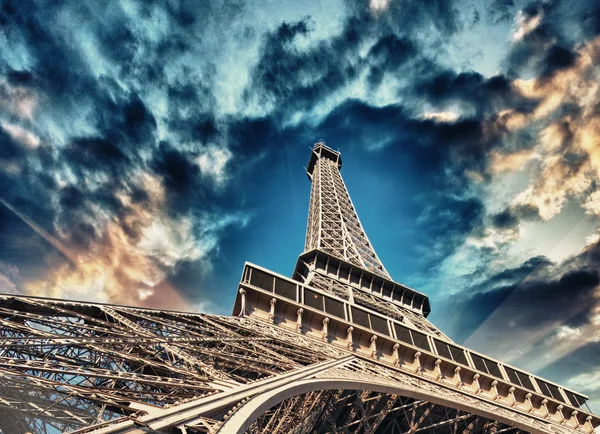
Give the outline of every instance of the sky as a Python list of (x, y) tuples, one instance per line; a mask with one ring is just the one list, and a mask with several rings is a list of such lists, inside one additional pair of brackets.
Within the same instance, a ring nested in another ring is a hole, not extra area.
[(342, 174), (364, 227), (381, 260), (394, 279), (429, 295), (432, 307), (431, 321), (457, 342), (586, 394), (600, 410), (600, 7), (592, 0), (522, 2), (518, 0), (455, 1), (409, 0), (253, 1), (115, 1), (41, 2), (0, 0), (0, 292), (222, 314), (229, 314), (245, 260), (289, 276), (304, 244), (310, 185), (304, 170), (313, 144), (320, 140), (343, 154)]

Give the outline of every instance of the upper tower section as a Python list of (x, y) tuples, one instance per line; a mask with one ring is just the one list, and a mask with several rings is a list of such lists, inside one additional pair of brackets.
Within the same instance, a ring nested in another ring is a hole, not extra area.
[(307, 174), (312, 181), (312, 176), (316, 165), (319, 159), (323, 158), (328, 159), (335, 163), (339, 172), (342, 166), (341, 153), (326, 146), (324, 142), (317, 142), (313, 147), (310, 159), (307, 168)]
[(325, 252), (342, 260), (385, 278), (391, 279), (374, 250), (365, 233), (348, 193), (340, 173), (342, 163), (340, 153), (335, 151), (328, 147), (321, 141), (314, 145), (307, 168), (307, 173), (312, 184), (305, 247), (305, 252), (316, 249)]

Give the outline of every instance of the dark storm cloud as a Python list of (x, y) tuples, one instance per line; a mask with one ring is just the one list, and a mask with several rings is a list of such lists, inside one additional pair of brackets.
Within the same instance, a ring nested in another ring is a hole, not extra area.
[(209, 85), (206, 81), (198, 80), (189, 81), (182, 83), (175, 83), (168, 88), (169, 113), (169, 126), (174, 130), (178, 132), (181, 140), (186, 141), (199, 141), (204, 143), (218, 140), (221, 133), (221, 127), (216, 119), (215, 108), (216, 102)]
[(543, 256), (536, 256), (529, 259), (519, 266), (514, 268), (507, 268), (490, 277), (483, 282), (476, 285), (474, 293), (484, 294), (499, 287), (509, 287), (513, 289), (531, 275), (541, 274), (554, 264), (549, 259)]
[(592, 269), (600, 269), (600, 242), (597, 242), (586, 247), (581, 254), (577, 255), (569, 260), (566, 264), (572, 267), (580, 268), (584, 268), (589, 267)]
[(481, 117), (509, 108), (526, 113), (531, 111), (535, 106), (537, 102), (526, 99), (516, 91), (508, 78), (502, 75), (498, 75), (488, 78), (476, 72), (465, 72), (457, 73), (451, 70), (444, 70), (416, 82), (415, 89), (417, 97), (425, 97), (433, 103), (441, 107), (446, 107), (458, 104), (468, 111), (472, 116)]
[(388, 35), (383, 37), (372, 46), (368, 54), (370, 66), (369, 74), (367, 80), (372, 87), (378, 86), (382, 82), (385, 72), (397, 73), (403, 65), (417, 54), (417, 48), (412, 40), (404, 37), (401, 38), (395, 35)]
[(486, 12), (486, 17), (489, 22), (496, 24), (513, 20), (515, 11), (515, 5), (514, 0), (493, 0), (488, 8)]
[(403, 64), (407, 59), (416, 54), (417, 48), (414, 42), (405, 37), (399, 37), (395, 35), (386, 35), (377, 41), (369, 50), (369, 59), (381, 66), (385, 66), (387, 69), (392, 70)]
[(201, 203), (207, 199), (206, 195), (209, 194), (209, 187), (202, 182), (200, 169), (197, 164), (194, 164), (187, 153), (179, 150), (170, 143), (163, 141), (160, 144), (151, 164), (151, 168), (163, 179), (168, 193), (167, 200), (169, 205), (168, 212), (179, 213), (187, 210), (196, 203)]
[(597, 7), (597, 3), (594, 1), (590, 1), (586, 3), (586, 7), (581, 13), (582, 22), (582, 26), (586, 33), (586, 35), (595, 36), (600, 34), (600, 8)]
[(128, 99), (123, 105), (114, 107), (110, 112), (112, 116), (108, 119), (104, 118), (102, 120), (107, 124), (100, 123), (99, 127), (107, 131), (108, 138), (114, 140), (126, 141), (133, 145), (140, 144), (153, 144), (156, 126), (154, 117), (137, 95), (133, 94)]
[(517, 205), (508, 208), (498, 213), (491, 216), (491, 222), (494, 227), (498, 229), (512, 229), (517, 227), (521, 220), (526, 220), (524, 221), (536, 220), (540, 218), (539, 211), (535, 206), (525, 204), (523, 205)]
[[(56, 183), (51, 173), (41, 171), (37, 166), (41, 164), (42, 168), (55, 168), (52, 155), (46, 150), (41, 148), (31, 149), (15, 141), (0, 125), (0, 198), (27, 212), (34, 215), (40, 220), (39, 224), (47, 230), (51, 228), (54, 212), (48, 199), (56, 188)], [(18, 239), (14, 237), (18, 226), (24, 229), (15, 216), (9, 217), (10, 211), (0, 204), (5, 218), (4, 224), (0, 226), (0, 237), (4, 235), (12, 241), (3, 245), (7, 248), (0, 250), (3, 259), (10, 263), (12, 254), (21, 261), (28, 259), (26, 255), (21, 255), (22, 246), (17, 248)], [(19, 231), (20, 236), (27, 240), (25, 245), (37, 236), (29, 231)]]
[(462, 288), (459, 292), (444, 300), (444, 304), (458, 311), (469, 312), (469, 315), (454, 317), (451, 324), (441, 324), (457, 341), (461, 342), (478, 329), (496, 309), (502, 307), (502, 321), (525, 334), (534, 329), (549, 325), (561, 317), (569, 318), (575, 315), (580, 315), (579, 321), (583, 321), (582, 317), (588, 318), (595, 306), (595, 290), (600, 282), (597, 269), (598, 264), (587, 263), (579, 268), (564, 264), (560, 270), (555, 270), (552, 263), (543, 257), (536, 257), (527, 261), (517, 268), (503, 270), (475, 286)]
[[(189, 55), (194, 38), (176, 26), (172, 27), (173, 34), (157, 40), (139, 29), (134, 30), (135, 22), (118, 13), (119, 7), (107, 8), (107, 16), (94, 14), (94, 3), (82, 3), (70, 10), (50, 5), (43, 14), (18, 2), (9, 2), (4, 15), (7, 25), (9, 40), (17, 45), (22, 45), (35, 60), (30, 71), (9, 71), (13, 77), (20, 74), (36, 84), (38, 89), (44, 91), (53, 111), (68, 117), (76, 107), (86, 106), (92, 112), (90, 119), (112, 140), (119, 139), (141, 147), (152, 141), (156, 121), (140, 96), (134, 92), (125, 92), (116, 78), (137, 88), (169, 88), (169, 104), (179, 106), (184, 110), (193, 107), (213, 108), (214, 103), (207, 107), (206, 100), (215, 100), (207, 89), (215, 72), (208, 63), (197, 71), (179, 71), (173, 66)], [(80, 20), (84, 31), (79, 35), (81, 39), (89, 40), (98, 51), (103, 61), (114, 67), (110, 72), (97, 77), (95, 58), (86, 59), (87, 53), (77, 44), (66, 39), (58, 23), (66, 11), (75, 21)], [(167, 11), (177, 24), (183, 16), (195, 16), (197, 22), (187, 22), (186, 25), (201, 25), (215, 19), (210, 17), (212, 12), (226, 21), (240, 13), (232, 3), (221, 7), (195, 5), (202, 10), (194, 10), (191, 5), (167, 6)], [(150, 20), (153, 13), (163, 12), (159, 6), (149, 4), (140, 7), (140, 14)], [(190, 137), (198, 127), (181, 122), (173, 126)], [(170, 67), (173, 78), (167, 77), (166, 70)]]
[(541, 22), (533, 26), (533, 29), (525, 34), (513, 44), (507, 58), (507, 63), (508, 75), (511, 77), (517, 77), (522, 74), (538, 75), (545, 66), (543, 62), (545, 58), (548, 47), (554, 44), (558, 28), (554, 24), (546, 22), (545, 19), (547, 10), (552, 8), (551, 4), (532, 3), (521, 11), (521, 21), (520, 26), (525, 26), (529, 23), (534, 23), (539, 20)]
[(320, 42), (317, 47), (306, 50), (297, 47), (296, 39), (307, 35), (311, 24), (308, 19), (294, 23), (283, 23), (277, 30), (266, 37), (260, 59), (253, 72), (251, 92), (246, 93), (246, 98), (257, 97), (259, 102), (280, 104), (287, 107), (289, 111), (311, 109), (317, 101), (345, 85), (351, 79), (356, 77), (358, 72), (357, 57), (361, 35), (351, 26), (345, 28), (342, 34), (330, 40)]
[(547, 55), (543, 62), (545, 66), (545, 69), (542, 74), (545, 75), (551, 75), (555, 71), (573, 66), (575, 62), (576, 58), (576, 54), (570, 50), (562, 46), (558, 45), (553, 45), (548, 51)]
[(471, 182), (465, 172), (469, 170), (484, 172), (486, 167), (489, 153), (495, 146), (497, 137), (485, 132), (483, 121), (475, 118), (461, 119), (455, 122), (443, 122), (413, 117), (412, 112), (401, 105), (391, 105), (377, 108), (355, 100), (349, 100), (334, 109), (319, 127), (325, 137), (334, 134), (340, 134), (344, 141), (354, 144), (360, 144), (369, 149), (383, 149), (408, 156), (414, 157), (416, 166), (430, 175), (425, 182), (439, 182), (438, 187), (444, 186), (444, 190), (460, 191)]
[[(555, 334), (556, 323), (572, 329), (588, 330), (593, 323), (596, 312), (597, 289), (600, 283), (600, 242), (588, 246), (580, 253), (561, 263), (553, 263), (543, 257), (532, 258), (516, 268), (502, 270), (474, 285), (464, 285), (455, 293), (440, 302), (452, 310), (469, 312), (469, 315), (442, 318), (437, 322), (455, 339), (460, 342), (471, 336), (469, 343), (479, 345), (481, 350), (500, 358), (508, 356), (503, 351), (509, 352), (518, 341), (518, 336), (506, 335), (501, 337), (497, 328), (510, 326), (511, 330), (519, 330), (519, 336), (538, 336), (537, 340), (528, 342), (527, 350), (510, 362), (519, 366), (538, 366), (535, 354), (545, 353), (549, 358), (555, 349), (566, 343), (572, 345), (577, 343), (564, 341)], [(491, 340), (497, 341), (493, 346), (483, 344)], [(565, 376), (572, 371), (566, 370)]]
[(184, 194), (189, 193), (189, 189), (193, 188), (193, 181), (199, 177), (199, 169), (196, 165), (192, 164), (188, 158), (182, 153), (166, 142), (161, 142), (155, 162), (154, 169), (164, 177), (171, 192)]
[[(115, 102), (100, 91), (96, 98), (97, 103), (94, 121), (97, 132), (96, 136), (72, 138), (55, 156), (54, 166), (69, 171), (79, 182), (78, 186), (68, 186), (58, 191), (59, 207), (56, 211), (55, 224), (66, 233), (69, 241), (79, 248), (89, 248), (93, 243), (98, 241), (98, 229), (90, 223), (97, 220), (98, 207), (116, 218), (123, 218), (128, 211), (117, 197), (118, 192), (129, 188), (132, 174), (145, 166), (141, 153), (154, 150), (156, 138), (156, 122), (152, 114), (136, 94), (122, 96)], [(129, 235), (134, 235), (134, 231), (128, 230)]]
[(73, 102), (72, 94), (76, 93), (83, 94), (84, 98), (90, 91), (94, 93), (96, 86), (95, 80), (88, 76), (87, 67), (74, 47), (64, 41), (49, 17), (56, 17), (57, 9), (55, 5), (51, 4), (47, 5), (43, 14), (23, 2), (16, 2), (8, 0), (0, 13), (0, 18), (4, 23), (5, 34), (9, 42), (15, 46), (20, 47), (32, 58), (32, 70), (8, 72), (13, 76), (18, 75), (26, 77), (37, 85), (37, 88), (60, 98), (52, 99), (56, 109)]
[[(417, 221), (417, 227), (420, 232), (427, 235), (427, 239), (423, 241), (423, 245), (432, 247), (427, 258), (432, 264), (436, 265), (455, 252), (456, 248), (464, 243), (466, 237), (482, 224), (484, 209), (482, 202), (476, 198), (461, 199), (445, 196), (438, 199), (430, 195), (433, 205), (424, 209)], [(445, 241), (440, 242), (441, 238)]]
[[(25, 149), (0, 127), (0, 186), (3, 198), (34, 220), (52, 237), (57, 237), (102, 271), (126, 251), (135, 256), (130, 246), (138, 242), (154, 218), (172, 219), (175, 233), (189, 243), (190, 236), (209, 237), (221, 227), (208, 216), (223, 209), (206, 176), (195, 161), (207, 148), (207, 142), (216, 149), (221, 145), (221, 126), (216, 119), (215, 100), (212, 91), (216, 70), (208, 59), (197, 66), (193, 61), (201, 37), (212, 37), (208, 29), (241, 16), (242, 9), (239, 3), (201, 5), (196, 2), (174, 5), (146, 4), (134, 7), (125, 13), (118, 4), (107, 5), (100, 13), (95, 2), (83, 2), (69, 6), (49, 4), (42, 9), (20, 2), (6, 1), (0, 12), (3, 33), (14, 52), (26, 61), (16, 70), (9, 62), (10, 58), (0, 57), (0, 95), (13, 104), (0, 107), (0, 115), (28, 133), (39, 136), (40, 145), (35, 149)], [(61, 272), (64, 259), (14, 215), (0, 225), (0, 237), (4, 242), (0, 259), (21, 269), (24, 283), (45, 279), (52, 271)], [(164, 122), (172, 140), (188, 145), (176, 148), (168, 139), (159, 144), (155, 96), (164, 94), (168, 119)], [(168, 273), (171, 265), (146, 257), (137, 259), (144, 281), (162, 270)], [(128, 271), (113, 269), (114, 277), (132, 292), (141, 281), (129, 280), (127, 273), (138, 265), (131, 261)], [(15, 98), (27, 98), (28, 112), (24, 114), (13, 111), (20, 101)], [(159, 14), (170, 29), (166, 35), (154, 19)], [(33, 261), (27, 248), (43, 253)], [(187, 225), (187, 219), (198, 219), (197, 228)], [(165, 204), (160, 204), (162, 185), (165, 189)], [(113, 295), (128, 297), (115, 286)], [(212, 170), (210, 158), (204, 167)], [(11, 213), (1, 206), (3, 215)], [(149, 260), (158, 264), (152, 269)], [(198, 291), (193, 297), (203, 297)]]
[(6, 74), (6, 78), (8, 83), (12, 85), (21, 85), (30, 86), (34, 84), (34, 77), (30, 72), (26, 71), (19, 71), (9, 70)]
[[(262, 104), (271, 103), (280, 111), (283, 106), (285, 111), (291, 113), (300, 110), (313, 110), (317, 104), (359, 77), (362, 71), (368, 71), (368, 81), (371, 86), (379, 86), (385, 73), (399, 74), (401, 66), (418, 54), (417, 46), (425, 45), (431, 48), (436, 46), (436, 42), (461, 29), (462, 23), (452, 2), (428, 1), (426, 6), (422, 3), (389, 4), (384, 14), (375, 15), (366, 2), (351, 2), (347, 4), (355, 12), (345, 20), (342, 32), (328, 39), (305, 47), (298, 42), (310, 35), (314, 23), (307, 17), (300, 21), (281, 24), (276, 30), (266, 35), (263, 42), (259, 59), (252, 72), (250, 85), (245, 94), (246, 102), (254, 98)], [(420, 56), (420, 64), (411, 65), (409, 75), (416, 75), (430, 65), (425, 56)], [(431, 32), (417, 44), (413, 38), (411, 31), (420, 28), (432, 28)], [(364, 58), (360, 52), (365, 46), (372, 46)]]
[[(85, 249), (90, 247), (94, 242), (98, 241), (102, 224), (96, 216), (99, 208), (116, 219), (124, 218), (128, 209), (116, 198), (115, 191), (126, 183), (125, 179), (118, 178), (111, 182), (90, 190), (84, 186), (79, 187), (70, 185), (58, 190), (58, 207), (54, 221), (57, 228), (66, 235), (64, 236), (71, 246)], [(93, 223), (97, 223), (98, 229)]]
[(505, 210), (501, 212), (492, 216), (492, 222), (493, 226), (497, 228), (504, 229), (511, 228), (517, 226), (519, 221), (517, 217), (509, 210)]
[[(577, 55), (574, 49), (581, 40), (590, 39), (600, 34), (600, 8), (592, 1), (579, 2), (575, 9), (567, 2), (535, 2), (531, 3), (521, 11), (521, 27), (526, 23), (536, 23), (531, 31), (527, 32), (513, 44), (506, 60), (507, 74), (511, 77), (539, 75), (549, 77), (558, 71), (573, 65)], [(578, 31), (573, 31), (575, 23)]]
[(69, 163), (72, 169), (78, 171), (80, 170), (101, 171), (109, 170), (114, 175), (125, 167), (130, 164), (130, 159), (124, 152), (117, 142), (105, 138), (97, 137), (84, 137), (82, 138), (76, 138), (70, 142), (64, 152), (63, 156)]
[[(573, 37), (585, 39), (591, 39), (600, 34), (600, 10), (596, 1), (592, 0), (582, 0), (575, 3), (566, 1), (544, 2), (535, 1), (531, 3), (524, 9), (525, 13), (532, 15), (543, 11), (545, 17), (544, 21), (557, 36), (571, 41)], [(577, 32), (573, 32), (572, 24), (576, 24), (577, 28)]]
[(23, 146), (17, 143), (4, 129), (0, 128), (0, 160), (5, 164), (16, 163), (22, 161), (25, 157), (27, 153)]
[[(298, 137), (293, 137), (291, 134), (285, 135), (279, 123), (271, 116), (263, 117), (242, 117), (232, 120), (228, 124), (228, 134), (232, 148), (239, 157), (232, 164), (239, 171), (243, 171), (245, 168), (254, 170), (254, 165), (258, 162), (266, 167), (269, 163), (273, 163), (280, 157), (283, 147), (279, 146), (267, 147), (263, 145), (267, 143), (277, 144), (290, 143), (286, 141), (291, 139), (293, 143), (297, 143)], [(268, 161), (261, 161), (266, 157)], [(254, 173), (259, 176), (262, 173)]]
[(555, 72), (574, 65), (576, 58), (576, 53), (560, 43), (554, 43), (554, 33), (549, 32), (545, 25), (541, 25), (514, 45), (509, 57), (509, 66), (508, 75), (516, 77), (522, 75), (533, 75), (545, 77), (551, 77)]
[[(597, 382), (592, 381), (597, 378), (597, 371), (600, 364), (600, 342), (591, 342), (562, 357), (540, 371), (540, 375), (560, 384), (565, 384), (578, 392), (588, 395), (591, 401), (599, 402), (600, 398), (600, 388)], [(573, 384), (567, 383), (571, 378), (584, 375), (585, 377)]]

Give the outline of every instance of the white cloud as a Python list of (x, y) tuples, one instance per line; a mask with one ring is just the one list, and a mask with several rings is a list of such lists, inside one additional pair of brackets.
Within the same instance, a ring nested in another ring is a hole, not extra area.
[[(540, 103), (532, 114), (518, 120), (521, 126), (541, 123), (541, 129), (538, 135), (537, 150), (541, 164), (542, 172), (532, 184), (516, 198), (517, 203), (534, 205), (539, 208), (542, 218), (548, 220), (559, 213), (569, 197), (585, 198), (591, 186), (600, 180), (600, 148), (597, 141), (600, 136), (600, 120), (595, 109), (600, 93), (600, 71), (597, 67), (597, 58), (600, 51), (600, 36), (579, 48), (576, 62), (572, 66), (562, 69), (549, 78), (536, 78), (528, 80), (514, 80), (513, 87), (525, 97), (539, 99)], [(556, 115), (556, 110), (564, 104), (573, 104), (579, 108), (577, 118), (568, 115)], [(598, 194), (592, 194), (585, 202), (584, 206), (589, 213), (595, 213), (600, 207)], [(565, 151), (571, 151), (572, 156), (578, 156), (581, 160), (581, 164), (574, 164), (565, 157)]]
[(519, 228), (514, 228), (501, 230), (490, 228), (486, 228), (482, 236), (470, 236), (465, 242), (465, 244), (474, 246), (480, 248), (490, 249), (497, 251), (502, 246), (506, 245), (519, 239)]
[(233, 155), (227, 148), (212, 145), (202, 149), (201, 154), (194, 160), (199, 167), (203, 176), (211, 178), (217, 186), (221, 186), (229, 179), (229, 174), (227, 171), (227, 165)]
[(17, 287), (15, 280), (19, 279), (19, 270), (16, 266), (7, 264), (1, 261), (0, 262), (0, 293), (9, 294), (19, 294), (20, 292)]
[(196, 260), (202, 257), (207, 253), (197, 241), (194, 236), (193, 231), (193, 222), (188, 218), (182, 218), (176, 221), (172, 219), (166, 221), (161, 218), (155, 218), (149, 226), (144, 229), (141, 241), (137, 246), (145, 255), (154, 257), (157, 261), (165, 266), (170, 267), (174, 266), (178, 262), (184, 260)]
[(581, 337), (584, 329), (580, 327), (578, 328), (574, 328), (567, 325), (562, 325), (556, 330), (555, 334), (551, 340), (551, 341), (555, 342), (559, 342), (572, 339), (577, 339)]
[(570, 388), (577, 390), (584, 390), (588, 392), (595, 391), (600, 391), (600, 368), (598, 368), (594, 371), (581, 374), (575, 376), (568, 379), (566, 383)]
[(389, 4), (389, 0), (370, 0), (370, 5), (371, 9), (375, 11), (379, 11), (387, 8), (388, 4)]
[(440, 112), (424, 112), (421, 117), (426, 120), (432, 120), (436, 122), (455, 122), (460, 116), (458, 113), (450, 111), (444, 111)]
[(599, 242), (600, 242), (600, 229), (597, 233), (590, 235), (586, 238), (586, 247), (589, 246), (593, 245)]
[(21, 173), (22, 169), (21, 165), (17, 163), (13, 162), (0, 161), (0, 171), (2, 171), (10, 175), (18, 175)]
[(589, 195), (583, 204), (583, 208), (585, 209), (587, 214), (600, 216), (600, 191), (595, 191)]
[(529, 16), (520, 11), (516, 18), (515, 26), (513, 34), (513, 41), (519, 41), (525, 36), (530, 33), (537, 28), (540, 24), (543, 18), (543, 14), (541, 12), (534, 16)]
[(34, 134), (18, 125), (2, 122), (0, 124), (5, 131), (16, 141), (30, 149), (35, 149), (39, 147), (40, 143), (40, 139)]

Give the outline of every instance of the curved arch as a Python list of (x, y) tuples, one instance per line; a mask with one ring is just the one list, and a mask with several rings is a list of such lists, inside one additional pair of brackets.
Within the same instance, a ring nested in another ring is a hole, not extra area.
[[(310, 392), (335, 389), (372, 391), (379, 393), (400, 395), (406, 397), (422, 400), (471, 413), (475, 415), (497, 421), (509, 426), (524, 430), (533, 434), (545, 434), (559, 432), (551, 429), (548, 423), (528, 415), (529, 420), (539, 422), (537, 426), (501, 414), (509, 410), (489, 402), (489, 407), (497, 407), (493, 410), (462, 403), (423, 391), (396, 386), (391, 386), (379, 383), (367, 383), (362, 381), (333, 378), (312, 378), (298, 381), (291, 384), (287, 384), (256, 396), (237, 409), (221, 426), (216, 433), (228, 433), (242, 434), (251, 426), (253, 422), (270, 408), (289, 398)], [(519, 414), (515, 410), (513, 414)]]

